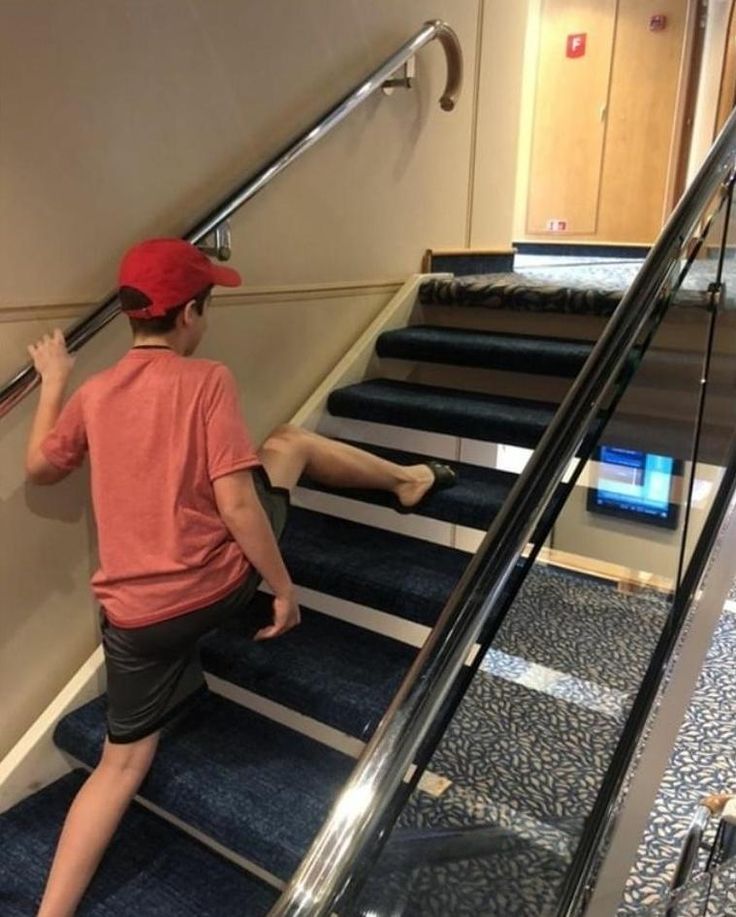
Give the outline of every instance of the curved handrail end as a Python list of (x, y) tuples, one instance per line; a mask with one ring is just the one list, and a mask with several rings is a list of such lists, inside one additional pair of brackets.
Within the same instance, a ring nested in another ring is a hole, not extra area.
[(463, 62), (462, 51), (459, 39), (455, 31), (444, 20), (429, 20), (424, 25), (434, 27), (436, 31), (435, 37), (439, 40), (445, 52), (447, 64), (447, 75), (445, 89), (439, 101), (442, 110), (449, 112), (454, 110), (461, 92), (463, 79)]

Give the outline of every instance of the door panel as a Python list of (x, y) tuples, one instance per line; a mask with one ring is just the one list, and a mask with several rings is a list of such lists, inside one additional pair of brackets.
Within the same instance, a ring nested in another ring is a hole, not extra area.
[(656, 13), (667, 16), (663, 31), (650, 31), (649, 20), (654, 8), (650, 0), (619, 0), (606, 139), (601, 183), (599, 236), (606, 241), (651, 242), (657, 237), (663, 221), (666, 188), (674, 137), (676, 105), (687, 14), (687, 0), (657, 0)]

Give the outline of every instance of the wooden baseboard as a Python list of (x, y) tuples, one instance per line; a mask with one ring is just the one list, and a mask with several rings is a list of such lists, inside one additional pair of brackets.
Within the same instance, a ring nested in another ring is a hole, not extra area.
[(550, 548), (541, 548), (538, 558), (543, 562), (566, 570), (607, 580), (616, 583), (618, 591), (625, 593), (633, 593), (647, 591), (672, 592), (673, 582), (670, 578), (660, 576), (649, 572), (632, 569), (604, 561)]

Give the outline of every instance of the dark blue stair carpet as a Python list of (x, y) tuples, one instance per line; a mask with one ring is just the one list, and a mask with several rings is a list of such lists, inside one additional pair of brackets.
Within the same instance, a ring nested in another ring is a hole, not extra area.
[(515, 254), (514, 250), (493, 252), (472, 251), (460, 252), (428, 252), (428, 262), (424, 261), (424, 268), (427, 273), (451, 273), (458, 276), (484, 274), (513, 271)]
[(385, 332), (378, 337), (375, 350), (379, 356), (415, 361), (573, 378), (577, 375), (593, 349), (593, 344), (585, 341), (503, 333), (494, 333), (421, 325)]
[[(214, 694), (205, 694), (194, 703), (188, 713), (163, 735), (154, 764), (140, 791), (143, 797), (229, 848), (284, 879), (294, 871), (323, 821), (332, 802), (354, 765), (353, 760), (319, 743)], [(55, 730), (55, 740), (60, 747), (88, 766), (97, 765), (105, 732), (105, 697), (101, 697), (63, 718)]]
[(281, 545), (284, 558), (294, 580), (299, 585), (387, 612), (418, 623), (432, 626), (471, 558), (469, 553), (380, 529), (299, 508), (293, 506)]
[(555, 404), (526, 399), (487, 395), (448, 388), (378, 379), (352, 385), (333, 391), (328, 398), (328, 411), (337, 416), (526, 447), (534, 447), (550, 423), (557, 408)]
[[(439, 491), (425, 498), (414, 511), (418, 515), (485, 530), (489, 527), (512, 487), (517, 476), (512, 473), (465, 463), (447, 461), (456, 472), (458, 480), (453, 487)], [(384, 491), (354, 489), (341, 489), (325, 486), (306, 477), (300, 481), (300, 485), (313, 490), (330, 493), (377, 505), (395, 507), (394, 496)], [(352, 441), (347, 441), (352, 445), (401, 465), (415, 465), (427, 460), (428, 456)]]
[[(278, 896), (275, 891), (242, 871), (178, 829), (134, 802), (124, 817), (76, 914), (83, 917), (254, 917), (267, 914)], [(5, 917), (31, 917), (37, 910), (63, 822), (74, 797), (87, 775), (80, 770), (66, 776), (23, 801), (0, 817), (0, 913)]]
[[(277, 640), (254, 643), (248, 636), (248, 631), (235, 625), (208, 635), (201, 643), (202, 661), (206, 671), (343, 731), (348, 734), (365, 740), (372, 734), (397, 690), (418, 650), (389, 638), (302, 607), (302, 622), (300, 626)], [(249, 620), (254, 613), (269, 619), (272, 598), (260, 592), (249, 609)]]

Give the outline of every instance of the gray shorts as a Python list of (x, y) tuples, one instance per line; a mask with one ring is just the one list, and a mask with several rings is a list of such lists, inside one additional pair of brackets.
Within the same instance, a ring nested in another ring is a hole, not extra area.
[[(247, 613), (247, 607), (254, 596), (261, 581), (260, 575), (253, 569), (243, 582), (225, 597), (210, 605), (159, 623), (137, 628), (118, 628), (101, 615), (102, 638), (107, 676), (107, 713), (108, 739), (114, 743), (130, 743), (156, 732), (184, 711), (189, 702), (207, 689), (199, 654), (199, 639), (212, 630)], [(286, 521), (289, 503), (289, 490), (272, 486), (264, 469), (258, 468), (253, 472), (256, 489), (277, 538), (281, 537)], [(253, 620), (252, 632), (268, 622)]]

